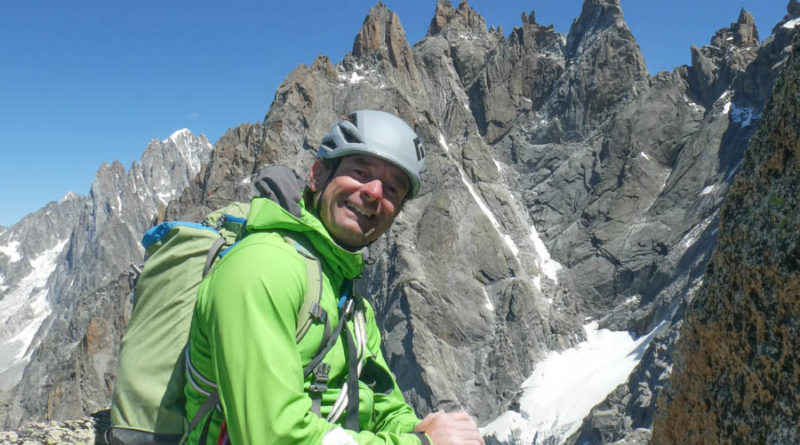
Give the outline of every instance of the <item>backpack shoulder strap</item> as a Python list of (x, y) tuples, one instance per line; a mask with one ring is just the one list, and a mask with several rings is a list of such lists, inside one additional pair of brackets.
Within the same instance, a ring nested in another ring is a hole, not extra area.
[[(305, 260), (306, 267), (307, 285), (306, 290), (300, 310), (297, 316), (296, 342), (299, 343), (306, 334), (315, 320), (319, 320), (325, 323), (325, 337), (330, 336), (330, 327), (327, 314), (320, 304), (323, 289), (321, 263), (319, 259), (297, 241), (288, 236), (284, 236), (284, 240), (295, 248)], [(324, 337), (323, 341), (328, 340)]]

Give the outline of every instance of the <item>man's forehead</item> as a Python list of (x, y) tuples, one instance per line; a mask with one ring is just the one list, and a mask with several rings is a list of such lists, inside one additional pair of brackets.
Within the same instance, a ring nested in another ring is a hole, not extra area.
[(377, 157), (366, 155), (354, 155), (343, 158), (343, 159), (360, 166), (370, 166), (383, 165), (387, 167), (386, 170), (393, 180), (397, 181), (400, 184), (410, 187), (410, 183), (409, 179), (404, 171), (392, 163)]

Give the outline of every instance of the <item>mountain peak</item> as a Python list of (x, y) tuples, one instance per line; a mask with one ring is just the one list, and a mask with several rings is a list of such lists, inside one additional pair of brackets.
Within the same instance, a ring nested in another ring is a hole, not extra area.
[(368, 57), (374, 57), (381, 61), (387, 59), (394, 68), (411, 73), (415, 73), (416, 69), (410, 47), (404, 30), (397, 15), (380, 2), (371, 9), (364, 21), (354, 41), (352, 52), (352, 56), (358, 59), (364, 59)]
[(162, 142), (166, 142), (168, 140), (175, 142), (180, 138), (189, 136), (193, 136), (190, 130), (186, 128), (182, 128), (174, 132), (165, 140)]
[(365, 18), (361, 28), (355, 38), (352, 51), (354, 56), (360, 57), (380, 49), (393, 40), (405, 40), (405, 33), (396, 14), (385, 6), (382, 2), (380, 2), (371, 8), (368, 14)]
[(569, 32), (567, 39), (567, 45), (566, 50), (568, 55), (573, 56), (577, 55), (586, 46), (592, 41), (591, 37), (595, 36), (608, 29), (612, 28), (627, 27), (624, 20), (620, 3), (620, 0), (586, 0), (583, 4), (581, 16), (574, 20)]
[(80, 198), (80, 195), (77, 194), (71, 191), (68, 191), (61, 199), (59, 202), (64, 202)]
[(457, 8), (453, 8), (449, 0), (438, 0), (434, 17), (431, 21), (427, 32), (427, 36), (433, 36), (441, 33), (448, 29), (454, 29), (459, 32), (478, 33), (486, 33), (486, 23), (483, 17), (468, 5), (467, 0), (462, 0)]
[(744, 48), (758, 48), (760, 44), (760, 40), (758, 34), (754, 18), (750, 12), (742, 8), (740, 14), (736, 23), (731, 25), (731, 30), (733, 33), (734, 43), (737, 47)]
[(788, 13), (790, 17), (792, 16), (796, 16), (800, 15), (800, 2), (797, 1), (799, 0), (790, 0), (790, 1), (786, 8)]

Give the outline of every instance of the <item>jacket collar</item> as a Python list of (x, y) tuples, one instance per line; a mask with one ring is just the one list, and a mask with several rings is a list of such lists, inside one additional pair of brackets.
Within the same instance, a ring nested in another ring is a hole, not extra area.
[(306, 210), (302, 198), (297, 204), (300, 210), (300, 217), (296, 216), (271, 199), (259, 197), (253, 199), (251, 205), (246, 225), (248, 232), (267, 230), (282, 230), (298, 233), (305, 237), (324, 262), (346, 279), (354, 279), (359, 277), (364, 266), (364, 261), (361, 252), (351, 252), (341, 247), (334, 241), (321, 222), (312, 214)]

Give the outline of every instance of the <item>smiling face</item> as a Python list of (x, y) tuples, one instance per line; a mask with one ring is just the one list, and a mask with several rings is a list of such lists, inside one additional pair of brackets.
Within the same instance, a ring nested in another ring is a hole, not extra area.
[(375, 157), (364, 155), (354, 155), (341, 158), (333, 178), (326, 184), (329, 173), (325, 164), (319, 161), (312, 167), (310, 175), (310, 189), (316, 194), (322, 193), (319, 197), (319, 218), (331, 236), (342, 246), (349, 249), (358, 249), (367, 245), (387, 231), (401, 209), (404, 200), (410, 188), (410, 182), (407, 176), (402, 170), (390, 163)]

